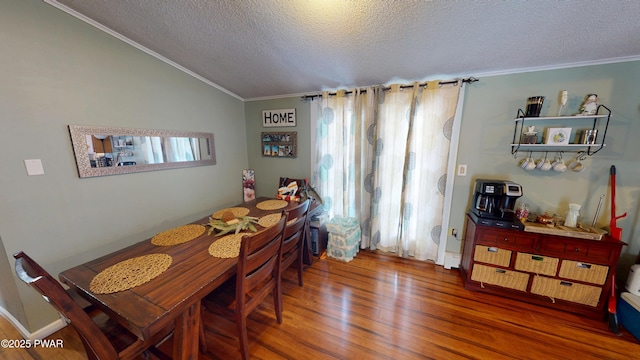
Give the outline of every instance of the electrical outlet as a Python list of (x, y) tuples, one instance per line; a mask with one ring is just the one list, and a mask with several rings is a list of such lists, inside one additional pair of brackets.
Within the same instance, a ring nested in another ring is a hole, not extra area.
[(458, 165), (458, 169), (457, 174), (459, 176), (466, 176), (467, 174), (467, 165), (465, 164), (460, 164), (462, 165)]

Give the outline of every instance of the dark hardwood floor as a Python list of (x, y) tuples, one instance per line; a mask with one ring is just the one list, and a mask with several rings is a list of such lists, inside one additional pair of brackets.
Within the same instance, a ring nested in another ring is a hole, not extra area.
[[(250, 353), (254, 359), (534, 359), (640, 359), (640, 342), (624, 330), (621, 337), (611, 333), (605, 320), (594, 320), (564, 312), (465, 290), (457, 270), (446, 270), (440, 266), (361, 251), (353, 261), (345, 263), (329, 259), (318, 261), (304, 271), (304, 287), (298, 287), (295, 270), (289, 269), (284, 276), (284, 319), (282, 324), (277, 324), (271, 300), (264, 302), (249, 318)], [(207, 315), (206, 336), (209, 353), (201, 355), (201, 359), (240, 359), (235, 324), (222, 318)], [(65, 345), (79, 343), (68, 338), (76, 335), (64, 329)], [(171, 354), (171, 340), (160, 346), (165, 353)], [(4, 358), (7, 349), (0, 349), (0, 358)], [(14, 359), (39, 359), (27, 356)], [(40, 354), (44, 360), (54, 357)]]

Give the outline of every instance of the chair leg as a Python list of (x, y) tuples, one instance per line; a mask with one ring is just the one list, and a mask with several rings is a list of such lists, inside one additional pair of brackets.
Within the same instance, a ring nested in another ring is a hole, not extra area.
[(249, 358), (248, 336), (247, 331), (247, 320), (245, 314), (241, 314), (237, 313), (236, 316), (236, 321), (238, 328), (240, 347), (242, 358), (244, 360), (248, 360)]
[(276, 284), (273, 290), (274, 305), (278, 324), (281, 324), (282, 322), (283, 303), (281, 285), (281, 278), (279, 273), (276, 283)]
[(303, 259), (301, 251), (298, 255), (297, 263), (298, 281), (300, 287), (304, 286), (303, 285)]

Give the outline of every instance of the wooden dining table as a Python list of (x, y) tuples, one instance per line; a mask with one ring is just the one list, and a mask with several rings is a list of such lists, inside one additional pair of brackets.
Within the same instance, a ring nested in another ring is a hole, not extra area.
[[(157, 246), (151, 243), (151, 239), (144, 240), (130, 246), (61, 272), (59, 276), (60, 280), (141, 339), (146, 340), (163, 329), (173, 324), (173, 359), (197, 359), (199, 346), (200, 300), (236, 273), (237, 258), (219, 258), (211, 256), (208, 251), (209, 246), (220, 237), (214, 234), (208, 235), (208, 230), (196, 239), (181, 244), (169, 246)], [(122, 261), (149, 254), (169, 254), (172, 258), (172, 262), (168, 269), (148, 282), (130, 289), (108, 294), (95, 294), (90, 289), (91, 280), (103, 270)], [(236, 205), (250, 209), (248, 216), (259, 217), (293, 207), (298, 203), (289, 203), (286, 207), (273, 210), (260, 210), (255, 206), (260, 202), (274, 199), (266, 198), (258, 198), (253, 201)], [(190, 224), (208, 224), (208, 215)]]

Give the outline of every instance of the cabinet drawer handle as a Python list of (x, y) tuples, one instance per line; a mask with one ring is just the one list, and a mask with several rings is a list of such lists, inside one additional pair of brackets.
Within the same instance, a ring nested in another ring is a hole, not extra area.
[(496, 271), (494, 272), (498, 273), (502, 273), (502, 274), (506, 273), (506, 271), (502, 269), (496, 269)]
[(505, 237), (504, 240), (504, 242), (509, 242), (508, 238)]
[(574, 252), (580, 252), (580, 249), (578, 248), (574, 248)]
[(544, 259), (543, 257), (539, 256), (532, 255), (531, 258), (532, 260), (539, 261), (543, 261)]
[(591, 264), (586, 264), (578, 262), (577, 265), (577, 267), (582, 268), (589, 269), (591, 268)]
[(569, 282), (563, 281), (562, 282), (561, 280), (560, 285), (565, 286), (571, 286), (574, 284)]
[(487, 250), (489, 252), (496, 253), (498, 252), (498, 248), (494, 247), (488, 247)]

